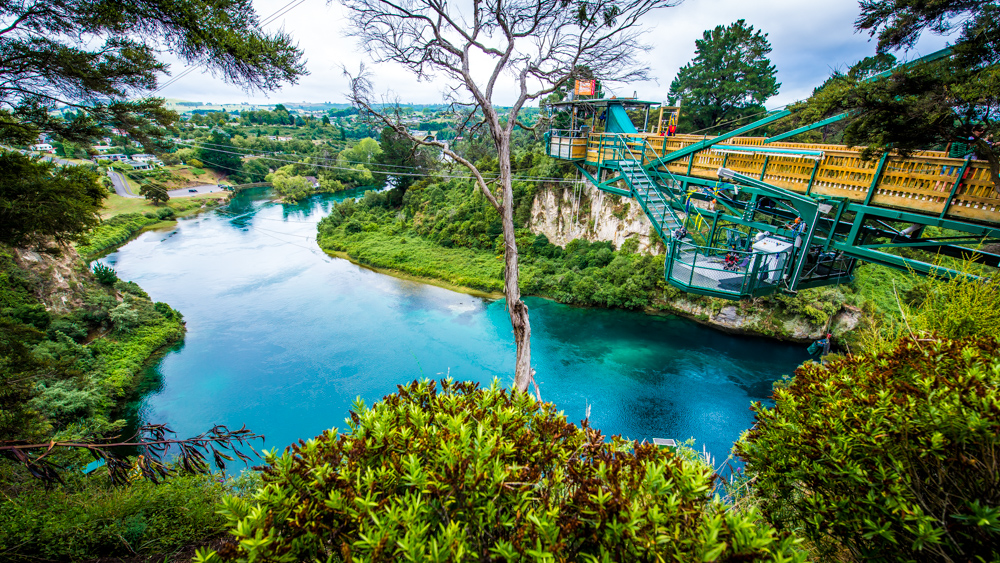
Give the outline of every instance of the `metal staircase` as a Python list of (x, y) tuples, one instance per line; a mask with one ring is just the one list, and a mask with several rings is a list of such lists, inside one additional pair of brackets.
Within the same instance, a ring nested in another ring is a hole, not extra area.
[(634, 198), (637, 200), (662, 240), (667, 240), (673, 236), (674, 231), (682, 226), (683, 222), (677, 215), (670, 203), (638, 160), (620, 160), (619, 165), (622, 175)]

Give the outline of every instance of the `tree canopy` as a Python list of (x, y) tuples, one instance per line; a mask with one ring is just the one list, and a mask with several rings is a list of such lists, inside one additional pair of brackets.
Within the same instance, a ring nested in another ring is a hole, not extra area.
[(108, 192), (97, 182), (97, 174), (88, 168), (77, 166), (57, 167), (52, 163), (34, 160), (17, 152), (0, 152), (0, 242), (16, 246), (38, 242), (50, 238), (60, 242), (78, 240), (83, 232), (98, 224), (98, 211)]
[[(7, 24), (0, 32), (0, 116), (0, 142), (26, 144), (45, 131), (67, 139), (88, 139), (103, 132), (108, 127), (118, 128), (146, 145), (156, 140), (161, 127), (172, 123), (177, 115), (164, 108), (162, 99), (143, 97), (156, 92), (159, 76), (167, 73), (167, 66), (155, 57), (165, 49), (190, 64), (203, 66), (222, 78), (250, 90), (267, 90), (292, 81), (305, 72), (300, 52), (285, 32), (265, 33), (249, 0), (55, 0), (47, 2), (6, 2), (0, 5), (0, 16)], [(64, 106), (79, 109), (72, 118), (53, 117), (48, 110)]]
[(671, 104), (682, 103), (680, 129), (685, 132), (709, 128), (719, 124), (763, 111), (763, 103), (778, 92), (780, 85), (776, 80), (776, 68), (766, 56), (772, 49), (766, 34), (748, 25), (741, 19), (728, 26), (719, 26), (704, 32), (702, 39), (696, 40), (696, 54), (693, 60), (681, 68), (671, 84), (669, 95)]
[(241, 172), (243, 162), (239, 150), (233, 143), (229, 135), (217, 130), (212, 132), (211, 137), (197, 148), (198, 159), (209, 167), (227, 175)]
[(1000, 132), (996, 114), (1000, 111), (1000, 1), (943, 0), (939, 2), (914, 2), (907, 0), (873, 0), (864, 3), (855, 27), (877, 38), (880, 53), (910, 49), (925, 31), (940, 34), (959, 34), (949, 56), (933, 61), (899, 67), (884, 79), (868, 81), (858, 72), (840, 77), (836, 87), (822, 90), (811, 102), (823, 114), (851, 111), (852, 120), (843, 136), (846, 143), (866, 147), (865, 156), (875, 156), (892, 149), (905, 154), (914, 150), (950, 147), (952, 156), (975, 156), (989, 161), (995, 188), (1000, 191), (1000, 159), (992, 139)]

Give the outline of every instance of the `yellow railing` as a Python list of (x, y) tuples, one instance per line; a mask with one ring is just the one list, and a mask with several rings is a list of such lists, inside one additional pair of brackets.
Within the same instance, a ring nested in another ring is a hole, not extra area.
[[(780, 142), (764, 145), (765, 138), (738, 137), (724, 141), (719, 145), (761, 146), (824, 152), (819, 160), (795, 155), (727, 153), (709, 148), (668, 164), (667, 169), (673, 173), (715, 180), (721, 166), (746, 175), (761, 178), (770, 184), (796, 192), (845, 197), (860, 203), (866, 199), (880, 164), (879, 160), (863, 160), (859, 151), (840, 145), (789, 143)], [(942, 152), (924, 151), (905, 158), (891, 156), (883, 163), (880, 175), (869, 204), (931, 214), (941, 214), (966, 162), (961, 159), (948, 158)], [(966, 167), (945, 217), (1000, 224), (1000, 197), (994, 189), (987, 162), (973, 161)], [(645, 162), (711, 137), (680, 135), (668, 137), (642, 133), (634, 135), (637, 154), (645, 147)], [(585, 160), (593, 165), (615, 157), (607, 139), (617, 134), (593, 133), (586, 139)], [(572, 139), (572, 158), (584, 158), (579, 139)]]

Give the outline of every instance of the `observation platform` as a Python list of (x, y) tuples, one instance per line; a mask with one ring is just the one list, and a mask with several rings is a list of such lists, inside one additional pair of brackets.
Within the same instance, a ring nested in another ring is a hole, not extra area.
[[(774, 138), (743, 136), (750, 131), (789, 114), (781, 111), (731, 132), (715, 137), (673, 134), (675, 127), (664, 127), (662, 112), (651, 125), (654, 103), (629, 99), (585, 100), (552, 106), (555, 111), (572, 112), (568, 120), (573, 129), (551, 129), (545, 140), (549, 156), (572, 162), (598, 189), (637, 200), (667, 248), (664, 267), (665, 280), (684, 291), (731, 299), (763, 295), (777, 291), (792, 293), (805, 288), (849, 282), (859, 260), (932, 276), (970, 276), (941, 265), (939, 261), (923, 262), (897, 250), (906, 247), (963, 259), (970, 257), (987, 266), (1000, 267), (1000, 255), (982, 250), (983, 243), (1000, 243), (1000, 205), (987, 162), (952, 158), (941, 152), (924, 151), (905, 158), (888, 154), (877, 160), (863, 160), (860, 151), (842, 145), (777, 142), (784, 138), (831, 121), (827, 120)], [(677, 108), (670, 108), (669, 124), (677, 123)], [(777, 250), (759, 245), (768, 240)]]
[[(878, 160), (862, 160), (860, 151), (845, 146), (778, 142), (768, 144), (767, 137), (737, 137), (663, 163), (660, 168), (676, 176), (691, 176), (690, 184), (713, 185), (719, 181), (718, 168), (726, 168), (799, 194), (846, 198), (853, 202), (1000, 226), (1000, 194), (994, 192), (988, 162), (950, 158), (943, 152), (924, 151), (905, 158), (893, 156)], [(645, 167), (673, 153), (716, 138), (688, 135), (662, 136), (655, 133), (586, 133), (553, 130), (548, 142), (548, 156), (596, 167), (616, 167), (623, 143), (639, 156)]]

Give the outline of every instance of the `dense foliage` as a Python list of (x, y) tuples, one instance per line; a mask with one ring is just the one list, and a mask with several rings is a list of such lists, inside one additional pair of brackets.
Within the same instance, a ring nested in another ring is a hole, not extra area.
[[(417, 183), (403, 194), (400, 209), (393, 207), (393, 192), (369, 193), (357, 202), (349, 200), (338, 205), (319, 225), (319, 243), (325, 249), (345, 252), (362, 263), (446, 281), (453, 284), (488, 291), (499, 291), (503, 286), (501, 257), (503, 249), (499, 216), (469, 182), (425, 180)], [(518, 249), (520, 253), (521, 287), (525, 293), (549, 296), (563, 303), (631, 308), (648, 306), (657, 292), (663, 289), (662, 258), (638, 253), (633, 243), (618, 252), (611, 243), (574, 240), (564, 248), (551, 244), (544, 235), (535, 235), (525, 228), (529, 220), (535, 187), (534, 183), (518, 182), (515, 186)], [(539, 167), (551, 166), (551, 160), (539, 157)], [(531, 153), (522, 163), (533, 162)]]
[(369, 408), (356, 402), (345, 433), (334, 430), (294, 446), (283, 455), (269, 454), (263, 476), (264, 484), (250, 500), (226, 499), (224, 511), (239, 542), (239, 548), (200, 556), (204, 561), (223, 559), (292, 561), (340, 559), (362, 561), (517, 561), (526, 560), (613, 561), (711, 560), (716, 561), (784, 561), (803, 560), (793, 549), (793, 541), (758, 523), (755, 515), (730, 512), (711, 498), (712, 469), (701, 462), (649, 444), (641, 445), (615, 437), (607, 442), (598, 430), (572, 424), (551, 404), (537, 402), (528, 394), (503, 390), (497, 382), (486, 390), (473, 383), (413, 382)]
[[(160, 219), (157, 215), (150, 217), (137, 213), (131, 213), (117, 215), (100, 223), (94, 230), (87, 234), (86, 243), (76, 248), (83, 257), (94, 257), (106, 250), (116, 247), (127, 241), (139, 231), (146, 226), (157, 223)], [(163, 213), (165, 217), (170, 215)]]
[(80, 299), (81, 307), (61, 312), (48, 310), (39, 296), (48, 293), (51, 282), (45, 273), (19, 266), (12, 250), (3, 247), (0, 256), (0, 362), (0, 440), (35, 440), (55, 436), (84, 439), (120, 429), (124, 423), (114, 416), (118, 401), (133, 389), (136, 377), (149, 357), (158, 350), (180, 338), (183, 333), (181, 315), (163, 303), (155, 303), (134, 283), (118, 281), (113, 287), (97, 284), (82, 263), (75, 274), (80, 282), (66, 297)]
[(66, 476), (66, 485), (56, 489), (43, 487), (36, 480), (25, 480), (10, 471), (10, 466), (0, 465), (0, 487), (10, 500), (0, 504), (0, 548), (5, 560), (79, 561), (102, 557), (143, 556), (159, 555), (160, 561), (178, 550), (224, 534), (226, 520), (216, 512), (225, 495), (243, 495), (258, 483), (257, 474), (246, 471), (236, 479), (205, 475), (179, 475), (157, 485), (145, 479), (136, 479), (126, 487), (111, 487), (100, 469), (86, 477), (80, 474)]
[[(10, 22), (0, 38), (0, 48), (5, 54), (0, 63), (0, 140), (27, 145), (44, 131), (69, 140), (88, 140), (105, 132), (107, 127), (117, 127), (146, 145), (155, 144), (177, 115), (164, 109), (162, 98), (134, 99), (135, 94), (156, 88), (158, 75), (167, 71), (167, 65), (157, 60), (156, 56), (164, 47), (185, 62), (207, 67), (227, 80), (249, 89), (270, 90), (285, 82), (294, 82), (304, 71), (300, 53), (286, 33), (265, 33), (248, 0), (157, 2), (141, 0), (122, 2), (68, 0), (40, 5), (28, 2), (11, 2), (0, 5), (3, 21)], [(68, 106), (72, 112), (55, 115), (48, 112), (55, 106)]]
[(0, 243), (15, 245), (31, 244), (53, 239), (61, 242), (78, 240), (84, 232), (98, 223), (98, 211), (108, 192), (97, 183), (97, 175), (87, 168), (74, 166), (58, 168), (51, 163), (35, 160), (13, 151), (0, 151)]
[(789, 383), (775, 387), (775, 408), (756, 406), (757, 424), (737, 445), (737, 452), (747, 463), (747, 473), (753, 478), (754, 496), (769, 520), (781, 529), (801, 531), (825, 553), (847, 549), (857, 560), (928, 561), (995, 561), (1000, 551), (1000, 408), (996, 387), (1000, 384), (1000, 346), (993, 338), (960, 340), (934, 339), (904, 339), (891, 351), (839, 360), (825, 366), (807, 362)]
[(776, 80), (776, 70), (767, 57), (772, 49), (766, 35), (741, 19), (728, 26), (719, 26), (704, 32), (702, 39), (696, 40), (696, 57), (679, 70), (670, 87), (669, 97), (672, 104), (682, 103), (680, 132), (699, 131), (764, 111), (764, 102), (777, 93), (780, 85)]

